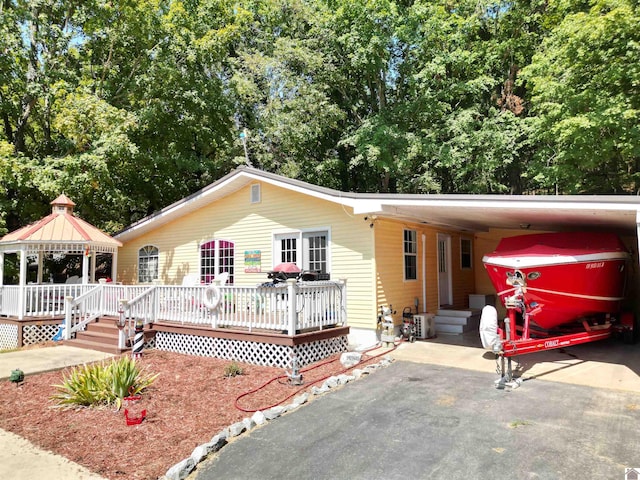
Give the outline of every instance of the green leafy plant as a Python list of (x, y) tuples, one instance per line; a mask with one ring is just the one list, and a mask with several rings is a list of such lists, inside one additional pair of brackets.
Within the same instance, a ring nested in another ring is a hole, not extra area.
[(143, 372), (136, 364), (134, 360), (127, 356), (123, 356), (108, 363), (98, 363), (76, 367), (63, 374), (63, 383), (53, 386), (58, 390), (51, 398), (61, 407), (86, 406), (115, 406), (118, 410), (121, 406), (123, 398), (129, 395), (135, 395), (142, 392), (154, 382), (158, 375), (153, 375)]
[(225, 367), (224, 376), (227, 377), (234, 377), (238, 375), (242, 375), (244, 372), (242, 368), (235, 362), (231, 363)]

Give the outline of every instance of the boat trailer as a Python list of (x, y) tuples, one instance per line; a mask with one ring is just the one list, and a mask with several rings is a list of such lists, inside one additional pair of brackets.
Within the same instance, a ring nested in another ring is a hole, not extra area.
[(505, 304), (508, 314), (501, 328), (498, 324), (497, 309), (490, 305), (483, 307), (480, 324), (480, 336), (484, 348), (493, 352), (497, 355), (499, 379), (495, 381), (497, 389), (516, 388), (521, 384), (521, 378), (513, 378), (512, 357), (532, 353), (563, 348), (580, 344), (603, 340), (619, 334), (627, 344), (637, 341), (640, 328), (633, 312), (621, 312), (618, 319), (611, 314), (605, 314), (601, 317), (576, 319), (573, 323), (563, 325), (551, 333), (534, 327), (535, 315), (541, 312), (543, 307), (533, 302), (527, 305), (525, 296), (526, 288), (525, 283), (513, 279), (514, 294), (506, 299)]

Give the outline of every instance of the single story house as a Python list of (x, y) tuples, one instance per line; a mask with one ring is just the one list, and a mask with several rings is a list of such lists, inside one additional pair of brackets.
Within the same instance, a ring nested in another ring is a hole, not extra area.
[[(113, 237), (123, 244), (118, 253), (117, 281), (126, 284), (149, 284), (180, 285), (190, 281), (206, 284), (224, 273), (227, 285), (254, 286), (267, 281), (267, 273), (280, 263), (295, 264), (300, 268), (320, 273), (320, 278), (345, 281), (347, 318), (350, 343), (363, 346), (375, 343), (381, 337), (378, 321), (381, 306), (392, 305), (398, 325), (404, 311), (440, 317), (442, 332), (454, 331), (459, 316), (468, 322), (471, 308), (477, 308), (491, 301), (495, 292), (482, 265), (482, 254), (492, 251), (502, 237), (542, 231), (579, 230), (606, 230), (618, 233), (628, 245), (637, 265), (640, 216), (640, 196), (550, 196), (373, 194), (342, 192), (243, 166), (201, 190), (131, 225)], [(632, 291), (638, 292), (638, 280), (631, 278)], [(453, 312), (453, 321), (447, 321), (447, 312)]]

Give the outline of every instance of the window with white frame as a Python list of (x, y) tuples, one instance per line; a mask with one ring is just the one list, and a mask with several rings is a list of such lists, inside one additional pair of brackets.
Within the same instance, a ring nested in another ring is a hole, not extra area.
[(320, 231), (294, 232), (283, 234), (278, 234), (274, 236), (274, 266), (280, 263), (294, 263), (301, 269), (315, 271), (319, 273), (326, 274), (330, 272), (329, 253), (329, 234), (327, 230), (318, 230)]
[(405, 229), (404, 232), (403, 246), (404, 256), (404, 280), (417, 280), (417, 232), (414, 230), (409, 230)]
[(460, 243), (460, 260), (462, 269), (472, 269), (472, 240), (468, 238), (461, 238)]
[(200, 245), (200, 281), (204, 284), (210, 284), (216, 277), (225, 272), (229, 274), (227, 284), (234, 284), (234, 263), (235, 247), (233, 242), (226, 240), (211, 240)]
[(138, 283), (150, 283), (154, 280), (158, 279), (159, 251), (157, 247), (149, 245), (139, 248), (138, 255)]

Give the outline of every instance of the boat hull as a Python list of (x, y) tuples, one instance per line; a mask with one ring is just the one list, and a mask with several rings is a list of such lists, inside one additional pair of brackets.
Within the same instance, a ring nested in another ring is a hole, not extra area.
[[(549, 234), (521, 236), (511, 241), (501, 242), (496, 251), (483, 258), (486, 270), (503, 304), (507, 303), (509, 298), (520, 291), (528, 309), (537, 308), (533, 321), (542, 328), (549, 329), (587, 317), (607, 313), (614, 314), (620, 311), (626, 282), (626, 264), (629, 258), (629, 253), (617, 236), (582, 234)], [(514, 278), (522, 279), (514, 282)]]

